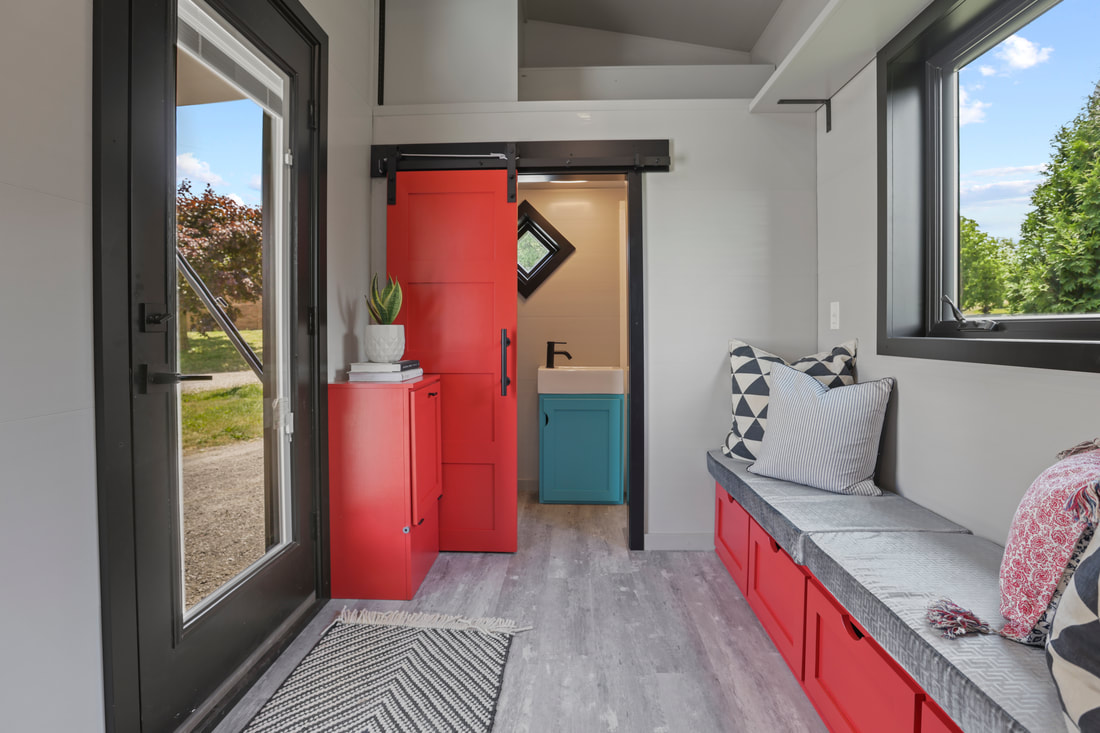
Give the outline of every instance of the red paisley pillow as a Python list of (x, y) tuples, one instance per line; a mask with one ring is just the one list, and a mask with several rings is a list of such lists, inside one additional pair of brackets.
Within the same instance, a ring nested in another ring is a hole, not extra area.
[(1000, 570), (1001, 600), (1000, 612), (1008, 621), (1002, 632), (1006, 637), (1025, 642), (1048, 607), (1081, 535), (1090, 525), (1087, 513), (1067, 511), (1067, 506), (1090, 500), (1095, 506), (1097, 486), (1100, 481), (1100, 449), (1070, 456), (1048, 468), (1033, 483), (1020, 502), (1012, 524)]

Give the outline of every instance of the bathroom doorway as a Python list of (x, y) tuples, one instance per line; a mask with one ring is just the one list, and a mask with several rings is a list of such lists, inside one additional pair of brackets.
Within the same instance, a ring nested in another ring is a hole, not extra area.
[[(563, 241), (569, 255), (533, 289), (521, 287), (518, 296), (517, 354), (518, 410), (518, 471), (520, 492), (539, 493), (540, 396), (537, 383), (539, 367), (546, 366), (547, 342), (560, 342), (554, 349), (567, 355), (556, 356), (557, 366), (619, 367), (627, 377), (630, 365), (629, 332), (628, 191), (626, 174), (578, 174), (562, 175), (520, 174), (516, 194), (522, 213), (526, 206)], [(629, 500), (626, 482), (627, 451), (620, 449), (624, 503)], [(525, 248), (539, 243), (526, 241), (521, 235), (519, 263), (522, 271)], [(626, 512), (615, 513), (622, 517), (624, 538), (626, 534)], [(629, 404), (629, 378), (624, 378), (626, 400)], [(544, 253), (539, 249), (530, 259)]]

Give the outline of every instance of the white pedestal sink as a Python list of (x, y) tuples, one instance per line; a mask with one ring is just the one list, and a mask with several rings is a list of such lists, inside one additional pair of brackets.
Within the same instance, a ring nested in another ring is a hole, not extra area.
[(539, 394), (624, 394), (624, 369), (620, 367), (580, 366), (561, 366), (553, 368), (538, 367), (537, 388)]

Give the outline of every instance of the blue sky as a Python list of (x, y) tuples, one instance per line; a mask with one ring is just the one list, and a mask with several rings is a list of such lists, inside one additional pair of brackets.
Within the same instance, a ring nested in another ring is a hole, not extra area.
[(1100, 4), (1097, 0), (1065, 0), (960, 71), (960, 213), (977, 221), (982, 230), (999, 237), (1018, 239), (1019, 227), (1030, 208), (1029, 196), (1041, 177), (1042, 166), (1049, 160), (1053, 135), (1080, 112), (1100, 77)]
[(240, 202), (250, 205), (260, 205), (262, 192), (262, 128), (263, 110), (254, 102), (246, 100), (177, 107), (177, 182), (185, 178), (191, 180), (193, 193), (200, 194), (208, 182), (217, 193), (236, 198)]

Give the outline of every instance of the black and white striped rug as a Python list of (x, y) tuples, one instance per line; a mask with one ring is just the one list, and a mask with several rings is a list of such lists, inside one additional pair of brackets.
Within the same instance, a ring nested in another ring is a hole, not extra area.
[(492, 728), (512, 636), (520, 630), (513, 621), (501, 619), (471, 619), (433, 614), (410, 614), (403, 612), (350, 611), (346, 609), (245, 729), (245, 733), (259, 733), (320, 731), (353, 733), (426, 732), (489, 732)]

